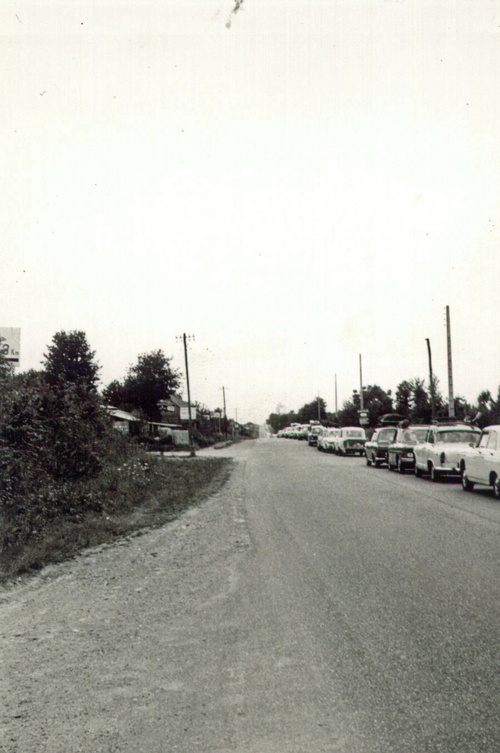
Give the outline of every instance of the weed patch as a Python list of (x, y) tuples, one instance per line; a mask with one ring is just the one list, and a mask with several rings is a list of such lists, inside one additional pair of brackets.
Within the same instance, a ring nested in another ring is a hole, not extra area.
[(231, 473), (232, 461), (225, 458), (193, 458), (171, 459), (151, 458), (135, 447), (123, 444), (121, 457), (113, 462), (108, 462), (96, 478), (55, 483), (53, 478), (33, 478), (23, 484), (24, 492), (22, 499), (13, 494), (17, 505), (10, 507), (4, 505), (1, 514), (2, 538), (0, 546), (0, 581), (4, 582), (19, 575), (39, 570), (48, 564), (66, 560), (86, 548), (113, 541), (143, 529), (160, 526), (176, 518), (186, 509), (201, 502), (222, 487)]

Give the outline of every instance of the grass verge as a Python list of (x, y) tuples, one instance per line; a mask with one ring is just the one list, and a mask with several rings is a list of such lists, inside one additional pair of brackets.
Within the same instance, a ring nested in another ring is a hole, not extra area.
[(37, 518), (35, 525), (27, 527), (6, 518), (1, 521), (3, 537), (0, 546), (0, 582), (4, 583), (21, 575), (38, 571), (46, 565), (70, 559), (83, 549), (114, 541), (145, 529), (159, 527), (177, 518), (183, 511), (202, 502), (224, 485), (231, 473), (233, 461), (226, 458), (149, 458), (142, 454), (117, 465), (83, 488), (81, 483), (65, 486), (67, 497), (84, 495), (99, 502), (83, 512), (81, 506), (74, 509), (70, 503), (64, 505), (64, 511), (44, 519)]

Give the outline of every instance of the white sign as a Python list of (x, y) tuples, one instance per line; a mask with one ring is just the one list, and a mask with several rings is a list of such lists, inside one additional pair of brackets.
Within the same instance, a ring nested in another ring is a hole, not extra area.
[(16, 328), (0, 327), (0, 351), (7, 361), (11, 362), (16, 365), (18, 365), (20, 360), (20, 336), (21, 332), (20, 328)]
[[(180, 419), (183, 420), (189, 420), (189, 408), (187, 407), (180, 407)], [(192, 406), (191, 407), (191, 418), (192, 420), (196, 420), (196, 408)]]

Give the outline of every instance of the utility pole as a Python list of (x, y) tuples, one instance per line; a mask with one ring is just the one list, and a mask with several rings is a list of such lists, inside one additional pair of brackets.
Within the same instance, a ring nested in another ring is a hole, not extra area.
[(433, 375), (432, 368), (431, 347), (429, 338), (426, 338), (427, 345), (428, 351), (429, 369), (430, 379), (431, 405), (431, 417), (433, 421), (435, 417), (435, 395), (434, 380)]
[(338, 410), (337, 393), (337, 375), (335, 372), (335, 409), (336, 419), (337, 417)]
[(188, 363), (187, 346), (187, 340), (195, 340), (194, 335), (187, 335), (183, 333), (182, 338), (179, 336), (175, 338), (178, 340), (182, 339), (184, 347), (185, 363), (188, 404), (188, 433), (190, 453), (190, 457), (195, 457), (195, 448), (192, 436), (192, 415), (191, 406), (190, 387)]
[(359, 356), (359, 360), (360, 382), (360, 410), (364, 410), (363, 386), (362, 369), (362, 357), (360, 353)]
[(452, 360), (451, 337), (450, 314), (450, 309), (448, 305), (446, 307), (446, 318), (447, 340), (448, 375), (448, 414), (450, 418), (455, 416), (454, 394), (453, 385)]
[(223, 397), (224, 418), (224, 431), (225, 437), (227, 440), (227, 418), (226, 405), (225, 390), (224, 386), (222, 387)]

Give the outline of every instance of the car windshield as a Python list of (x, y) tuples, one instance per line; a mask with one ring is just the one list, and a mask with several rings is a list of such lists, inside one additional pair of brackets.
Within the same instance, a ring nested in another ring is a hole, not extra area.
[(405, 443), (406, 444), (413, 445), (417, 443), (418, 441), (416, 434), (416, 433), (408, 430), (403, 432), (402, 433), (401, 438), (401, 442)]
[(438, 443), (468, 443), (477, 440), (480, 435), (479, 432), (475, 432), (464, 430), (450, 430), (450, 431), (437, 432), (436, 441)]
[(396, 429), (386, 429), (381, 431), (378, 437), (379, 440), (385, 440), (385, 441), (393, 439), (395, 434)]
[(411, 431), (411, 435), (414, 439), (416, 443), (424, 442), (426, 438), (428, 430), (427, 428), (421, 428), (417, 429), (412, 429)]

